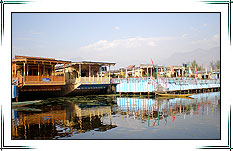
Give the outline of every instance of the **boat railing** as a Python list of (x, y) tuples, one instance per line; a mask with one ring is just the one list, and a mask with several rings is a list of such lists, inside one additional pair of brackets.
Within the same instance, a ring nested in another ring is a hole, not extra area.
[(94, 77), (79, 77), (76, 82), (78, 83), (85, 84), (110, 84), (110, 78), (108, 77), (96, 77), (92, 76)]
[(52, 75), (48, 76), (33, 76), (29, 75), (31, 76), (24, 76), (23, 79), (23, 84), (26, 85), (65, 85), (65, 76), (56, 76)]

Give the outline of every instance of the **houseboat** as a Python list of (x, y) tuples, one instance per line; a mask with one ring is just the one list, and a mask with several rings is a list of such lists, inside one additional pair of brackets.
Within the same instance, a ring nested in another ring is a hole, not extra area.
[(40, 97), (47, 96), (60, 95), (61, 93), (62, 88), (65, 86), (66, 82), (64, 70), (63, 69), (63, 73), (57, 73), (55, 69), (57, 65), (63, 66), (64, 69), (66, 65), (71, 63), (70, 61), (66, 61), (56, 60), (53, 58), (30, 57), (28, 56), (15, 56), (12, 60), (12, 98), (16, 98), (16, 101), (19, 96), (22, 98)]
[[(76, 94), (74, 95), (81, 94), (92, 94), (101, 92), (106, 93), (107, 89), (107, 87), (111, 87), (112, 86), (111, 82), (110, 71), (110, 67), (115, 65), (115, 63), (101, 62), (81, 61), (83, 62), (72, 62), (71, 64), (67, 64), (65, 67), (65, 76), (66, 86), (64, 92), (66, 93), (63, 95), (70, 94)], [(59, 71), (62, 67), (59, 67), (55, 70)], [(111, 91), (112, 89), (113, 88), (108, 89)]]

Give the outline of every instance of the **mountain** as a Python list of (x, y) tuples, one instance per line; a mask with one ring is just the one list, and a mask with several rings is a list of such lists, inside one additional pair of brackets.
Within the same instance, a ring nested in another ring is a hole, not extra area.
[(220, 60), (220, 47), (215, 47), (207, 50), (203, 49), (197, 49), (192, 51), (180, 53), (175, 53), (173, 54), (168, 58), (162, 61), (162, 64), (171, 65), (182, 65), (182, 63), (186, 63), (191, 62), (194, 60), (196, 60), (196, 62), (200, 65), (204, 65), (202, 66), (207, 67), (209, 66), (211, 61), (217, 62), (215, 61)]

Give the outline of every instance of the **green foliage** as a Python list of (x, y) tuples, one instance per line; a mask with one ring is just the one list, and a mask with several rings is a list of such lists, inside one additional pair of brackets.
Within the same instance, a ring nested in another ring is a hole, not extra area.
[(195, 78), (195, 75), (191, 75), (191, 78)]
[(155, 77), (156, 77), (156, 72), (153, 72), (152, 76)]
[(119, 75), (119, 78), (125, 78), (125, 75)]
[(201, 66), (199, 66), (197, 62), (195, 61), (197, 60), (193, 60), (190, 64), (191, 69), (192, 68), (195, 68), (196, 66), (198, 72), (199, 71), (201, 70)]
[(214, 71), (215, 67), (217, 68), (215, 69), (220, 69), (220, 61), (218, 59), (216, 62), (212, 61), (210, 63), (210, 68), (211, 66)]
[(210, 63), (210, 68), (211, 66), (213, 70), (214, 68), (214, 62), (212, 60)]
[(147, 77), (147, 74), (142, 74), (143, 77)]
[(215, 62), (215, 67), (218, 69), (220, 69), (220, 61), (219, 60)]

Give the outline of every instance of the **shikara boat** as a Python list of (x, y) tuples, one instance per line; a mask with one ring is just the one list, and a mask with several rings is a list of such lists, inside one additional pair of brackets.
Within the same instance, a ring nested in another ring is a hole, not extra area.
[(187, 97), (192, 95), (194, 94), (176, 94), (162, 93), (156, 93), (156, 95), (163, 97)]

